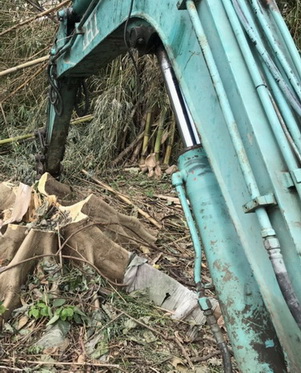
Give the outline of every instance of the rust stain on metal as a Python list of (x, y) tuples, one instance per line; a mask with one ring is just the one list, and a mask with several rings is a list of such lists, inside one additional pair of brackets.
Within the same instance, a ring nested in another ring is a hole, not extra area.
[[(219, 272), (224, 274), (223, 280), (226, 282), (234, 280), (235, 282), (235, 279), (232, 272), (229, 270), (229, 266), (221, 264), (218, 260), (214, 262), (214, 266)], [(211, 243), (213, 242), (212, 240)]]

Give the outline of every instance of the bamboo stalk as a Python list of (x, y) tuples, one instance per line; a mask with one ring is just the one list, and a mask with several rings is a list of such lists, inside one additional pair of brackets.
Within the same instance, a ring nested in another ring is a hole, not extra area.
[(13, 96), (21, 89), (25, 86), (31, 81), (44, 70), (45, 65), (44, 65), (39, 69), (31, 76), (24, 82), (18, 87), (10, 94), (7, 96), (0, 102), (1, 104), (6, 101), (11, 97)]
[(166, 111), (164, 108), (163, 111), (161, 113), (158, 125), (157, 134), (155, 143), (154, 150), (156, 161), (159, 161), (159, 155), (161, 147), (161, 143), (163, 132), (163, 128), (166, 116)]
[(163, 163), (164, 165), (168, 165), (169, 164), (171, 155), (172, 149), (174, 142), (174, 138), (176, 125), (175, 121), (174, 114), (172, 114), (172, 119), (170, 127), (170, 134), (168, 138), (168, 142), (167, 146)]
[(139, 208), (127, 197), (121, 193), (115, 190), (111, 187), (108, 185), (97, 179), (91, 175), (85, 170), (82, 170), (82, 173), (90, 178), (96, 183), (106, 190), (107, 190), (118, 196), (118, 198), (129, 205), (134, 207), (140, 214), (148, 220), (154, 225), (161, 230), (162, 226), (160, 223), (159, 223), (146, 212)]
[(0, 146), (3, 145), (22, 140), (30, 138), (34, 138), (34, 134), (25, 134), (27, 135), (22, 135), (14, 137), (1, 140), (0, 141)]
[(35, 20), (42, 17), (47, 15), (50, 13), (55, 11), (59, 9), (70, 2), (70, 0), (65, 0), (56, 6), (52, 8), (42, 12), (31, 18), (15, 25), (4, 31), (0, 33), (0, 37), (20, 27), (30, 23)]
[[(17, 136), (14, 137), (1, 140), (0, 141), (0, 146), (15, 142), (22, 140), (28, 139), (32, 139), (35, 137), (33, 133), (32, 134), (28, 134)], [(90, 114), (76, 119), (70, 122), (71, 125), (76, 125), (87, 121), (91, 121), (94, 117), (94, 116)]]
[(0, 71), (0, 77), (13, 73), (25, 68), (30, 67), (43, 62), (49, 59), (49, 55), (47, 55), (25, 63), (19, 65), (2, 71)]
[(131, 144), (120, 153), (116, 159), (111, 162), (112, 166), (114, 166), (118, 164), (124, 157), (126, 155), (139, 143), (143, 136), (144, 135), (143, 132), (138, 135), (138, 136)]
[(152, 117), (152, 113), (150, 110), (146, 115), (146, 121), (144, 133), (143, 143), (142, 148), (142, 152), (141, 163), (143, 163), (147, 150), (149, 141), (150, 133), (151, 121)]
[(80, 124), (84, 122), (93, 120), (94, 116), (95, 115), (89, 114), (87, 115), (86, 115), (82, 117), (75, 119), (71, 121), (70, 120), (70, 125), (75, 125)]

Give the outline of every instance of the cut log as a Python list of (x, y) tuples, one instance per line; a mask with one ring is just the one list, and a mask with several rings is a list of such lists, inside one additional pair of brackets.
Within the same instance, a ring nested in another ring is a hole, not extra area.
[(41, 177), (38, 184), (38, 191), (42, 194), (46, 196), (55, 195), (57, 199), (60, 203), (64, 205), (69, 203), (72, 199), (73, 191), (71, 187), (65, 184), (61, 183), (54, 178), (48, 173), (44, 173)]
[(12, 207), (15, 201), (16, 195), (16, 190), (17, 188), (13, 185), (7, 182), (4, 182), (0, 184), (0, 212), (9, 208), (13, 208)]
[[(66, 200), (72, 193), (71, 188), (60, 183), (49, 175), (45, 174), (41, 178), (38, 185), (38, 192), (33, 190), (27, 213), (24, 215), (25, 206), (15, 206), (21, 211), (17, 220), (23, 215), (22, 222), (18, 225), (9, 223), (5, 232), (0, 237), (0, 257), (2, 265), (0, 269), (0, 300), (7, 309), (2, 318), (7, 319), (13, 310), (19, 303), (20, 288), (26, 281), (28, 276), (34, 269), (40, 259), (45, 256), (55, 257), (54, 260), (58, 260), (60, 254), (62, 258), (74, 259), (75, 261), (88, 263), (110, 282), (125, 287), (127, 291), (146, 290), (151, 300), (157, 305), (171, 311), (174, 317), (187, 320), (197, 324), (202, 324), (205, 319), (198, 306), (196, 293), (189, 290), (175, 280), (146, 263), (146, 259), (136, 256), (131, 253), (139, 251), (142, 246), (154, 247), (156, 239), (155, 235), (145, 229), (137, 218), (125, 215), (118, 212), (98, 197), (91, 195), (79, 202), (66, 206), (61, 205), (57, 199)], [(10, 209), (17, 202), (15, 189), (11, 185), (2, 183), (0, 187), (0, 208)], [(10, 261), (9, 266), (3, 267), (4, 261)], [(30, 193), (26, 190), (27, 198)]]
[(97, 267), (106, 279), (115, 283), (121, 283), (132, 254), (106, 236), (96, 225), (91, 225), (87, 219), (83, 222), (73, 223), (66, 226), (60, 231), (65, 238), (72, 236), (68, 241), (68, 243), (64, 249), (64, 253), (68, 255), (85, 259)]
[[(7, 319), (13, 310), (20, 302), (20, 288), (26, 281), (28, 276), (33, 270), (37, 263), (37, 259), (34, 258), (39, 255), (44, 255), (55, 254), (58, 248), (57, 245), (57, 238), (55, 233), (36, 230), (31, 230), (25, 238), (9, 265), (4, 272), (0, 274), (0, 295), (3, 301), (3, 305), (8, 309), (1, 317)], [(10, 266), (12, 269), (7, 270)]]
[(25, 238), (27, 229), (26, 226), (22, 226), (15, 224), (9, 224), (5, 232), (1, 237), (0, 240), (1, 244), (0, 249), (0, 256), (1, 262), (11, 261), (14, 257), (22, 243)]

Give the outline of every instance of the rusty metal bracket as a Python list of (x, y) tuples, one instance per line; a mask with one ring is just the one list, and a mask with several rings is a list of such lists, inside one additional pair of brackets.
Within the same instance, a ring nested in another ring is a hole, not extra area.
[(244, 205), (243, 208), (244, 212), (247, 213), (254, 212), (257, 208), (261, 207), (276, 206), (277, 204), (276, 200), (273, 194), (266, 194), (268, 195), (259, 196), (255, 198), (249, 202)]

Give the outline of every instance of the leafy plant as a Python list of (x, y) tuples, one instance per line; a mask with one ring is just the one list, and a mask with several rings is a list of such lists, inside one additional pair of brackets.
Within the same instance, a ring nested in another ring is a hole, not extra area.
[(44, 317), (49, 318), (47, 325), (51, 325), (59, 320), (71, 322), (73, 321), (78, 324), (82, 324), (88, 320), (88, 318), (85, 313), (82, 312), (77, 306), (65, 304), (65, 299), (54, 299), (51, 306), (40, 300), (32, 305), (29, 310), (28, 315), (33, 317), (37, 319)]
[(0, 301), (0, 315), (4, 314), (6, 312), (7, 308), (4, 306), (2, 301)]
[(89, 319), (88, 318), (77, 306), (66, 305), (64, 306), (59, 308), (54, 312), (54, 316), (50, 319), (47, 325), (51, 325), (58, 321), (58, 320), (67, 321), (73, 321), (78, 324), (81, 324)]
[(30, 315), (28, 316), (32, 316), (36, 319), (43, 317), (52, 317), (52, 313), (51, 309), (46, 303), (42, 301), (38, 301), (33, 305), (31, 306), (28, 314)]

